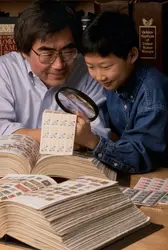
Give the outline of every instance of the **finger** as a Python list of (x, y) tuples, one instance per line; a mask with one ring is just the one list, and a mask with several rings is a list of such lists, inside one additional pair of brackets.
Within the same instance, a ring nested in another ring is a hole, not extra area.
[(80, 149), (80, 145), (76, 143), (74, 143), (74, 150), (79, 150)]
[(86, 123), (89, 123), (90, 122), (86, 115), (78, 111), (76, 113), (77, 116), (82, 118)]
[(87, 150), (87, 148), (76, 143), (74, 143), (74, 150), (76, 150), (86, 152)]
[(82, 118), (78, 116), (77, 119), (77, 123), (83, 125), (87, 122)]

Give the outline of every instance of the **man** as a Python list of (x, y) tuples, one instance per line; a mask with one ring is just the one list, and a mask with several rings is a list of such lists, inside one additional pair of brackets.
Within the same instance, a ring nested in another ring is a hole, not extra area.
[(95, 19), (84, 32), (82, 41), (84, 57), (91, 76), (97, 80), (105, 89), (108, 109), (113, 130), (120, 138), (116, 141), (107, 139), (94, 135), (90, 129), (90, 125), (83, 115), (79, 114), (76, 132), (76, 142), (93, 150), (93, 155), (116, 170), (131, 173), (140, 173), (147, 172), (159, 166), (167, 160), (168, 126), (168, 79), (160, 72), (156, 69), (143, 64), (139, 59), (138, 38), (134, 24), (132, 20), (127, 15), (106, 11), (95, 18)]
[(7, 135), (13, 133), (29, 135), (33, 137), (39, 142), (41, 130), (42, 114), (45, 109), (60, 110), (55, 101), (55, 93), (62, 85), (72, 87), (82, 91), (89, 95), (96, 102), (100, 109), (100, 115), (96, 121), (92, 123), (92, 129), (95, 134), (99, 134), (107, 137), (109, 132), (106, 118), (103, 114), (105, 105), (105, 98), (102, 87), (96, 84), (96, 82), (89, 74), (83, 58), (78, 52), (80, 48), (80, 40), (82, 28), (71, 9), (59, 2), (53, 0), (49, 1), (36, 1), (26, 8), (19, 16), (14, 29), (14, 36), (18, 52), (13, 52), (1, 57), (0, 58), (0, 135)]

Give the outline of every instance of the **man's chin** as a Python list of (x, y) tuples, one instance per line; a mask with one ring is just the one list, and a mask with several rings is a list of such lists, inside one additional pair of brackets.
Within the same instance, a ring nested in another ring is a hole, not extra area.
[(52, 79), (48, 79), (47, 81), (47, 85), (51, 87), (56, 87), (63, 84), (65, 81), (67, 77), (65, 76), (61, 77), (57, 77)]
[(65, 81), (65, 79), (60, 79), (62, 80), (51, 81), (46, 84), (50, 87), (57, 87), (63, 85)]

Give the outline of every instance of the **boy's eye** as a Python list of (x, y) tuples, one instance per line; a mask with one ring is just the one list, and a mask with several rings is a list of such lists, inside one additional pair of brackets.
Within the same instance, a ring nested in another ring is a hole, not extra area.
[(105, 69), (109, 69), (113, 66), (111, 65), (109, 66), (102, 67)]
[(95, 67), (91, 66), (87, 65), (87, 66), (89, 69), (93, 69)]

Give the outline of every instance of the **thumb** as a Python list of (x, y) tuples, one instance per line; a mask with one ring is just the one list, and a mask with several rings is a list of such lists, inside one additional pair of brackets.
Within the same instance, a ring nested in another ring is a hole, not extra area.
[(90, 123), (90, 122), (86, 115), (85, 114), (78, 111), (77, 110), (76, 115), (82, 118), (86, 123)]

